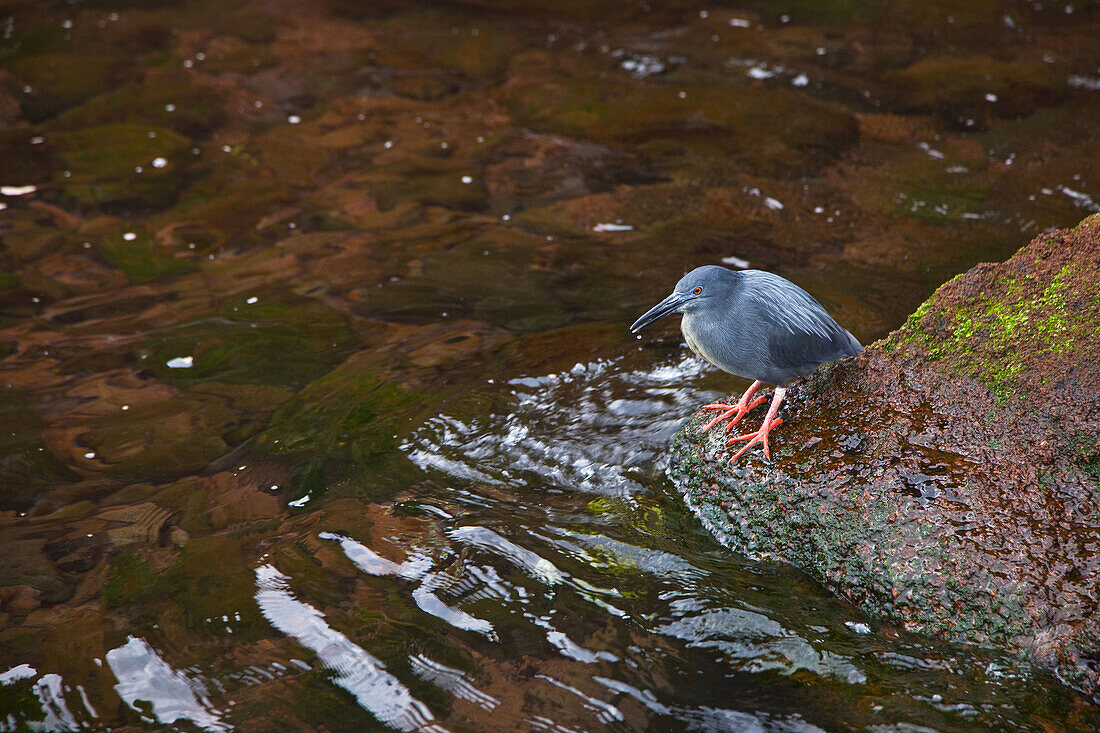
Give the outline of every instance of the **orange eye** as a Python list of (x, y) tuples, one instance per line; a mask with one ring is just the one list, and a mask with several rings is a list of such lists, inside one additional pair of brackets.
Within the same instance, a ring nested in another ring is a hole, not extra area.
[(692, 291), (693, 294), (698, 295), (702, 292), (702, 287), (700, 286), (696, 286)]

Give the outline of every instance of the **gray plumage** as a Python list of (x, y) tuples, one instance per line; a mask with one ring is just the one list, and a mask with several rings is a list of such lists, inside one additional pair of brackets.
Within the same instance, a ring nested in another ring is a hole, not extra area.
[(746, 378), (776, 385), (785, 385), (794, 378), (811, 373), (818, 365), (861, 353), (862, 348), (858, 341), (834, 320), (822, 306), (806, 291), (780, 276), (757, 270), (732, 271), (718, 266), (704, 266), (691, 271), (678, 282), (672, 294), (641, 317), (631, 327), (632, 333), (675, 311), (683, 314), (681, 328), (689, 347), (698, 355), (724, 371)]

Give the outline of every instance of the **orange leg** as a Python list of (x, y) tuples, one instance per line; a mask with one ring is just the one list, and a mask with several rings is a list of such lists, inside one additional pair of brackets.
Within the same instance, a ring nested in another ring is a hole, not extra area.
[(762, 443), (766, 460), (770, 460), (768, 437), (769, 432), (774, 428), (782, 424), (783, 420), (774, 418), (785, 395), (786, 388), (776, 387), (771, 405), (759, 429), (755, 432), (733, 438), (729, 441), (729, 445), (742, 440), (750, 440), (730, 459), (735, 461), (751, 447), (758, 443)]
[(757, 389), (764, 383), (756, 380), (744, 393), (738, 402), (733, 405), (722, 403), (714, 403), (705, 405), (702, 409), (713, 409), (726, 411), (716, 417), (701, 428), (701, 432), (706, 433), (717, 423), (730, 417), (734, 419), (724, 428), (728, 431), (747, 413), (764, 402), (766, 398), (762, 396), (750, 402)]

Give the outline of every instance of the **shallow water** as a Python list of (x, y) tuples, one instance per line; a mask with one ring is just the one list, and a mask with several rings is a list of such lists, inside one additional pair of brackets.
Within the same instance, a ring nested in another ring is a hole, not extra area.
[(866, 343), (892, 330), (938, 283), (979, 261), (1003, 258), (1035, 234), (1100, 210), (1091, 164), (1100, 143), (1098, 20), (1092, 7), (1007, 3), (852, 5), (643, 6), (377, 5), (368, 10), (335, 2), (288, 8), (256, 4), (18, 6), (0, 15), (0, 426), (0, 729), (177, 728), (215, 730), (837, 730), (1095, 729), (1100, 707), (1004, 653), (917, 637), (868, 618), (786, 564), (737, 556), (718, 544), (663, 476), (665, 452), (679, 425), (702, 404), (745, 386), (688, 356), (672, 323), (636, 341), (625, 328), (689, 267), (714, 262), (776, 270), (806, 287)]

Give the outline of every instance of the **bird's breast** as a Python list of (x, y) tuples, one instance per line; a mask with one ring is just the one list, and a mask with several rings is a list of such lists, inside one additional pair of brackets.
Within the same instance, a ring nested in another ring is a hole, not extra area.
[(719, 368), (723, 368), (719, 361), (717, 354), (707, 347), (708, 340), (705, 334), (701, 333), (695, 319), (689, 314), (685, 314), (681, 322), (681, 329), (687, 344), (694, 353)]
[(754, 362), (752, 344), (745, 343), (744, 336), (740, 329), (725, 320), (715, 323), (702, 318), (693, 318), (691, 314), (685, 314), (681, 324), (681, 330), (690, 349), (700, 357), (722, 370), (740, 377), (752, 379), (764, 379), (763, 374)]

